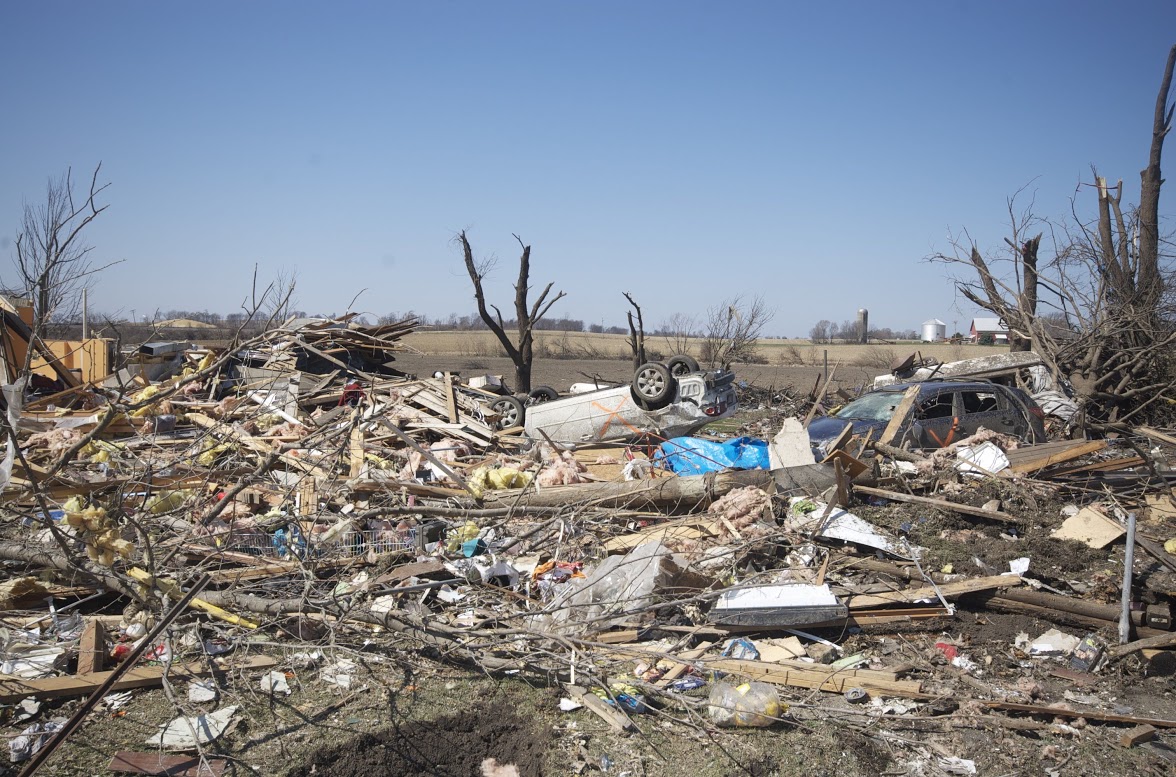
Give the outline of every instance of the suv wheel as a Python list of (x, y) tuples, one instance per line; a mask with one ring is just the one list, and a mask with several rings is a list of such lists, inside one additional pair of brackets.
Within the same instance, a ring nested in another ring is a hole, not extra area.
[(686, 374), (700, 371), (700, 365), (693, 357), (684, 354), (675, 356), (668, 360), (666, 365), (672, 375), (676, 378)]
[(525, 411), (524, 406), (518, 399), (512, 396), (507, 396), (496, 400), (490, 405), (490, 409), (499, 416), (494, 425), (496, 430), (502, 430), (523, 425)]
[(631, 393), (637, 404), (647, 410), (659, 409), (669, 404), (673, 396), (676, 382), (670, 371), (665, 365), (653, 361), (640, 366), (636, 371), (631, 388)]

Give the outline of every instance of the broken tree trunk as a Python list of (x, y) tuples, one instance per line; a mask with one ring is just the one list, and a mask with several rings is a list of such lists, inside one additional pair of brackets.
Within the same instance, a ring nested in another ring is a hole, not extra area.
[(483, 501), (487, 507), (506, 505), (551, 507), (577, 504), (616, 508), (626, 508), (692, 506), (705, 506), (734, 489), (750, 485), (774, 493), (774, 482), (771, 474), (762, 470), (749, 470), (713, 473), (695, 476), (671, 477), (614, 483), (608, 482), (549, 487), (540, 491), (520, 492), (516, 490), (484, 494)]

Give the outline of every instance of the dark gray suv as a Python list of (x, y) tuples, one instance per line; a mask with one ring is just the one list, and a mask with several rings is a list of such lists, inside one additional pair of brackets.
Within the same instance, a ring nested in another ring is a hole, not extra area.
[(920, 383), (898, 383), (867, 393), (845, 405), (832, 415), (812, 422), (808, 430), (812, 447), (818, 448), (839, 436), (847, 424), (852, 424), (854, 434), (863, 435), (869, 430), (874, 429), (873, 439), (877, 439), (885, 428), (908, 388), (915, 384), (920, 388), (910, 423), (897, 441), (910, 440), (912, 447), (929, 448), (945, 447), (984, 428), (1014, 436), (1028, 443), (1045, 442), (1044, 413), (1028, 394), (1020, 389), (983, 381), (932, 380)]

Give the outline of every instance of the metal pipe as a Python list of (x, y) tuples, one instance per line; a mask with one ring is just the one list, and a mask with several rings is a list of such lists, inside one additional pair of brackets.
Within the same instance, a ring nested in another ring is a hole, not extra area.
[(1131, 626), (1130, 611), (1136, 526), (1136, 516), (1134, 512), (1129, 512), (1127, 530), (1121, 603), (1121, 611), (1119, 625), (1119, 637), (1121, 645), (1130, 641), (1130, 632)]

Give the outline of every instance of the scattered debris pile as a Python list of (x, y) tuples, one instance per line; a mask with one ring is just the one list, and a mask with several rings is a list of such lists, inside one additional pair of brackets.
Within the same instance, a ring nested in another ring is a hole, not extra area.
[[(501, 430), (487, 400), (450, 379), (400, 377), (390, 366), (407, 323), (371, 329), (341, 321), (295, 322), (228, 351), (185, 349), (166, 375), (121, 375), (121, 386), (79, 385), (48, 396), (26, 397), (20, 384), (6, 387), (7, 458), (1, 467), (4, 631), (0, 685), (13, 759), (30, 774), (100, 706), (110, 714), (133, 701), (136, 688), (188, 686), (169, 723), (107, 753), (111, 769), (150, 774), (194, 758), (223, 771), (234, 753), (242, 693), (282, 699), (310, 685), (334, 688), (347, 700), (364, 689), (358, 655), (412, 652), (484, 672), (519, 674), (560, 685), (562, 711), (593, 715), (620, 735), (664, 720), (690, 728), (784, 728), (824, 721), (887, 741), (899, 773), (976, 774), (998, 755), (975, 742), (966, 752), (948, 748), (959, 729), (1000, 731), (1025, 740), (1047, 765), (1065, 763), (1083, 742), (1141, 748), (1157, 765), (1170, 757), (1176, 711), (1168, 687), (1147, 682), (1173, 673), (1176, 519), (1169, 462), (1176, 436), (1146, 427), (1118, 440), (1057, 440), (1033, 445), (986, 430), (936, 451), (910, 449), (899, 410), (878, 440), (846, 433), (814, 460), (799, 416), (756, 440), (670, 442), (660, 448), (528, 440), (517, 426)], [(540, 756), (518, 743), (497, 753), (462, 752), (465, 760), (505, 774), (540, 773)], [(691, 467), (677, 474), (665, 466), (667, 451), (690, 454)], [(333, 757), (307, 764), (305, 773), (328, 774)], [(817, 411), (790, 399), (787, 408), (810, 421)]]

